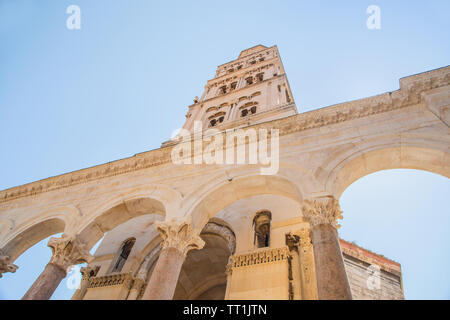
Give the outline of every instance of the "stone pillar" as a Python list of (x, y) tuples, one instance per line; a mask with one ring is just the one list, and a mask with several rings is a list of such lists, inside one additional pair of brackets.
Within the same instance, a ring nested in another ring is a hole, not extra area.
[(144, 284), (144, 280), (140, 278), (135, 278), (133, 282), (133, 284), (128, 295), (127, 300), (137, 300), (137, 299), (142, 288)]
[(342, 213), (338, 201), (332, 197), (324, 197), (310, 200), (305, 200), (302, 208), (303, 216), (310, 224), (311, 228), (310, 233), (313, 246), (318, 295), (319, 300), (350, 300), (352, 297), (339, 242), (337, 230), (339, 226), (336, 219), (342, 219)]
[(21, 300), (48, 300), (65, 276), (67, 271), (70, 266), (90, 261), (92, 257), (86, 249), (84, 244), (80, 243), (75, 237), (64, 237), (58, 238), (51, 237), (47, 245), (52, 249), (52, 256), (50, 261), (41, 274)]
[(18, 266), (11, 263), (10, 262), (10, 257), (6, 255), (0, 249), (0, 278), (1, 278), (3, 273), (10, 272), (14, 273), (18, 268)]
[(163, 239), (161, 252), (159, 257), (143, 295), (142, 300), (169, 300), (173, 298), (180, 271), (185, 258), (189, 250), (194, 249), (202, 249), (204, 245), (204, 241), (192, 229), (190, 224), (184, 221), (176, 221), (172, 220), (171, 222), (155, 222), (156, 229), (160, 232)]
[(301, 280), (302, 296), (302, 300), (317, 300), (317, 284), (314, 272), (314, 255), (313, 248), (310, 236), (310, 229), (302, 229), (297, 232), (297, 234), (299, 237), (299, 244), (298, 249), (299, 255)]
[(79, 287), (74, 294), (71, 299), (72, 300), (82, 300), (84, 297), (88, 288), (90, 278), (95, 277), (97, 274), (100, 268), (100, 266), (88, 266), (87, 267), (83, 267), (80, 271), (82, 275), (82, 279)]

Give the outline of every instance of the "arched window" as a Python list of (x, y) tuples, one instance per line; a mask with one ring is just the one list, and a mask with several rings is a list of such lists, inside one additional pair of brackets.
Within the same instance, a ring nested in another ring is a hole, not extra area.
[(264, 79), (264, 73), (260, 73), (256, 75), (256, 78), (258, 82), (262, 82)]
[(209, 127), (213, 127), (223, 122), (226, 114), (225, 112), (219, 112), (209, 117)]
[(225, 84), (223, 87), (222, 85), (219, 89), (219, 95), (222, 94), (226, 94), (227, 92), (227, 88)]
[(135, 243), (136, 239), (135, 238), (132, 238), (125, 240), (122, 245), (115, 260), (114, 265), (111, 271), (112, 272), (120, 272), (122, 269)]
[(244, 116), (255, 114), (257, 110), (257, 102), (249, 102), (240, 107), (241, 111), (241, 117), (246, 117)]
[(254, 243), (258, 249), (259, 248), (268, 247), (270, 243), (270, 230), (271, 216), (271, 212), (265, 210), (256, 214), (253, 220), (254, 232)]

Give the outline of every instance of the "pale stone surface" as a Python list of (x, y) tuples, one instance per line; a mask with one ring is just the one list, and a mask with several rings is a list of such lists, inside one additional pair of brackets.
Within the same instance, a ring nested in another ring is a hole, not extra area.
[[(299, 235), (301, 244), (305, 232), (311, 233), (312, 247), (303, 242), (298, 248), (298, 257), (231, 270), (228, 276), (218, 274), (225, 270), (226, 260), (231, 245), (229, 234), (213, 234), (217, 241), (205, 239), (207, 246), (189, 257), (188, 251), (173, 255), (164, 252), (166, 263), (173, 260), (175, 269), (168, 279), (170, 290), (159, 279), (160, 297), (170, 298), (179, 284), (180, 294), (191, 298), (220, 297), (265, 298), (282, 299), (314, 299), (328, 296), (320, 290), (325, 286), (333, 298), (349, 298), (341, 251), (333, 226), (314, 228), (305, 217), (305, 208), (312, 199), (327, 197), (337, 200), (349, 185), (365, 175), (384, 169), (407, 168), (427, 170), (450, 178), (450, 147), (449, 110), (450, 66), (400, 79), (400, 90), (298, 114), (280, 58), (276, 47), (257, 46), (242, 52), (238, 59), (219, 66), (215, 77), (207, 82), (204, 93), (189, 109), (184, 129), (192, 129), (194, 120), (200, 120), (206, 128), (212, 119), (225, 118), (212, 127), (222, 130), (229, 128), (279, 129), (280, 167), (276, 175), (260, 175), (260, 164), (245, 165), (229, 164), (176, 165), (170, 160), (175, 141), (169, 141), (160, 148), (123, 159), (0, 191), (0, 272), (13, 271), (14, 262), (25, 250), (56, 232), (75, 238), (89, 250), (105, 236), (89, 267), (99, 267), (98, 274), (90, 279), (83, 297), (87, 299), (141, 299), (144, 291), (160, 272), (155, 272), (162, 252), (157, 250), (165, 240), (154, 226), (180, 219), (186, 222), (193, 233), (199, 235), (208, 223), (218, 219), (220, 225), (229, 227), (235, 236), (235, 256), (267, 250), (286, 248), (286, 234)], [(398, 282), (386, 268), (382, 283), (387, 286), (388, 278), (392, 286), (379, 294), (364, 291), (361, 275), (367, 252), (355, 261), (346, 264), (352, 292), (355, 298), (401, 298)], [(255, 248), (253, 216), (262, 210), (271, 211), (270, 240), (267, 248)], [(137, 239), (119, 274), (110, 273), (111, 267), (120, 254), (121, 245), (128, 237)], [(191, 257), (212, 263), (216, 271), (201, 281), (191, 270)], [(256, 287), (249, 283), (242, 285), (234, 280), (251, 274), (257, 282), (264, 278), (266, 287)], [(317, 264), (324, 266), (338, 265), (339, 277), (331, 279), (325, 266), (315, 273)], [(141, 289), (130, 292), (136, 277), (145, 281)], [(251, 113), (242, 116), (242, 110), (247, 108)], [(254, 105), (257, 111), (252, 115), (250, 108)], [(227, 93), (218, 93), (224, 85)], [(329, 218), (326, 213), (318, 221)], [(188, 263), (183, 267), (185, 253)], [(252, 76), (252, 84), (245, 83)], [(224, 292), (224, 280), (228, 285)]]

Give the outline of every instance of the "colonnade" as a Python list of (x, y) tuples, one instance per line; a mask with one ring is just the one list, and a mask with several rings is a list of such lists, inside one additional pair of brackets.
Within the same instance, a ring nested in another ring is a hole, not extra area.
[[(342, 216), (338, 201), (332, 197), (320, 197), (303, 201), (302, 211), (303, 217), (310, 225), (310, 237), (313, 247), (318, 294), (318, 299), (348, 299), (352, 298), (349, 284), (339, 243), (337, 230), (339, 226), (337, 222)], [(182, 266), (189, 251), (195, 249), (202, 249), (205, 244), (198, 232), (194, 231), (190, 223), (185, 220), (157, 221), (155, 225), (163, 240), (160, 254), (141, 299), (156, 300), (172, 300)], [(89, 263), (93, 258), (89, 253), (85, 245), (76, 237), (68, 237), (64, 235), (60, 238), (51, 238), (47, 244), (52, 250), (52, 257), (44, 270), (24, 296), (23, 300), (42, 300), (49, 299), (67, 273), (70, 266), (85, 262)], [(84, 295), (90, 277), (95, 276), (98, 269), (89, 267), (81, 269), (83, 276), (81, 285), (75, 294), (75, 299)], [(128, 299), (136, 299), (144, 283), (143, 281), (136, 281), (131, 289)], [(1, 256), (0, 263), (0, 272), (10, 272), (14, 269), (5, 256)]]

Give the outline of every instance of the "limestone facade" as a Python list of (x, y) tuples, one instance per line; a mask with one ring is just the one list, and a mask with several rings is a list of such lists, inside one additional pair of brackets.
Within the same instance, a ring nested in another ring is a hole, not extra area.
[[(47, 272), (38, 279), (24, 298), (45, 300), (66, 273), (59, 265), (89, 261), (74, 299), (378, 299), (403, 299), (400, 265), (338, 239), (338, 228), (342, 214), (338, 199), (349, 185), (365, 175), (384, 169), (403, 168), (421, 169), (450, 177), (450, 66), (400, 79), (400, 90), (298, 114), (277, 47), (257, 46), (243, 51), (237, 59), (218, 67), (215, 77), (207, 82), (204, 93), (189, 108), (183, 129), (193, 131), (195, 121), (200, 121), (204, 128), (218, 128), (220, 136), (235, 128), (279, 129), (279, 169), (276, 174), (262, 175), (258, 164), (174, 164), (170, 157), (178, 141), (169, 139), (161, 148), (119, 160), (0, 191), (0, 273), (15, 271), (14, 261), (26, 250), (38, 242), (56, 233), (63, 233), (61, 240), (53, 240), (48, 244), (53, 248), (62, 241), (70, 246), (55, 250)], [(265, 219), (255, 231), (255, 216), (263, 214)], [(100, 245), (92, 257), (87, 253), (100, 240)], [(374, 272), (369, 266), (379, 266), (379, 274)], [(367, 285), (369, 276), (374, 282)]]

